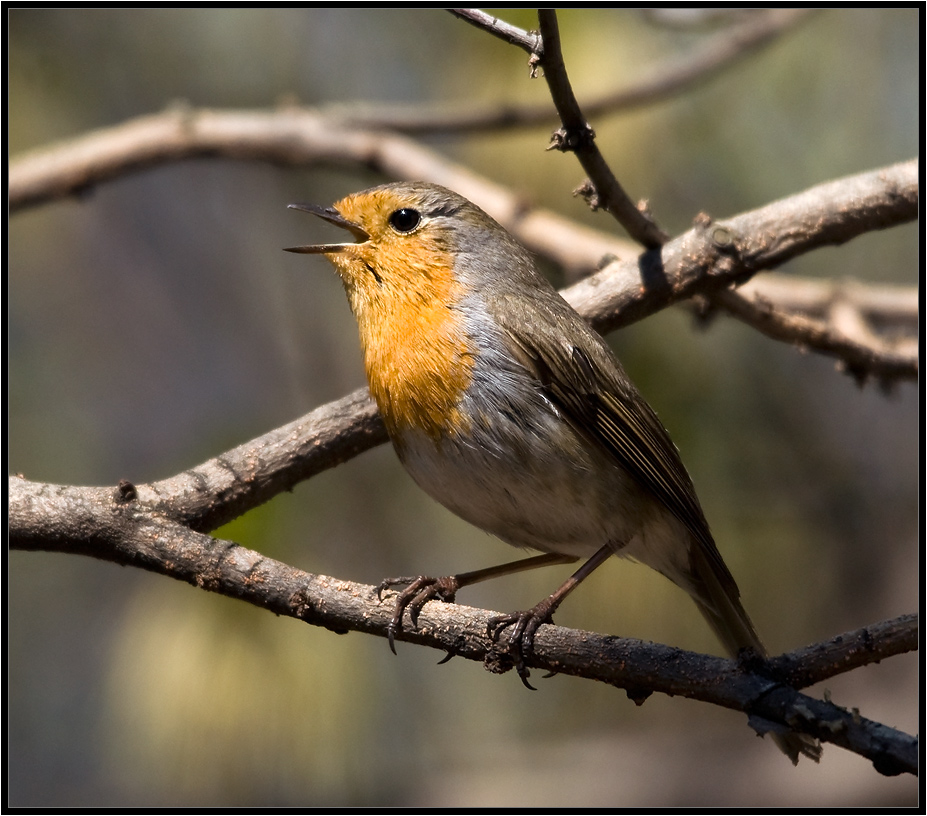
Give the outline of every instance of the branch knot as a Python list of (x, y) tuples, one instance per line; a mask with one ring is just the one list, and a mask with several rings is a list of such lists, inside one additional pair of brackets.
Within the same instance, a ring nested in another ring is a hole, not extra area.
[(574, 152), (592, 145), (596, 135), (593, 129), (587, 122), (581, 126), (575, 127), (560, 127), (552, 133), (550, 142), (546, 150), (557, 150), (561, 152)]

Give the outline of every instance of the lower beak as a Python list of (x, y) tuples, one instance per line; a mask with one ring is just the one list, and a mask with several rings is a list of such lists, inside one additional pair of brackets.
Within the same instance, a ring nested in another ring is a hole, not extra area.
[(342, 251), (346, 248), (369, 240), (369, 234), (356, 224), (344, 218), (337, 210), (307, 203), (295, 203), (288, 205), (288, 208), (303, 211), (317, 216), (348, 231), (355, 237), (356, 241), (347, 243), (312, 245), (284, 248), (289, 252), (308, 254), (323, 254)]

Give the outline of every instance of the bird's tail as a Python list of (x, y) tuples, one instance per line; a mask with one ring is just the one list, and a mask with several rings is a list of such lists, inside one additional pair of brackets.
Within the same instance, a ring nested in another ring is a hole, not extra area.
[[(720, 559), (715, 561), (697, 544), (692, 544), (691, 565), (698, 591), (692, 596), (697, 606), (731, 657), (736, 659), (742, 649), (749, 648), (765, 659), (768, 654), (741, 602), (736, 585)], [(773, 734), (773, 738), (780, 749), (797, 765), (800, 754), (818, 762), (822, 751), (819, 741), (812, 737), (795, 731), (782, 734)]]

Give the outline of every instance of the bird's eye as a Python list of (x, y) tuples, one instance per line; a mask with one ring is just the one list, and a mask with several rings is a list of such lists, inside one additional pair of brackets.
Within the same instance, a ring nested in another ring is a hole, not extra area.
[(421, 215), (417, 210), (410, 208), (402, 208), (395, 211), (390, 215), (388, 220), (390, 225), (398, 232), (403, 233), (408, 233), (414, 230), (418, 226), (421, 221)]

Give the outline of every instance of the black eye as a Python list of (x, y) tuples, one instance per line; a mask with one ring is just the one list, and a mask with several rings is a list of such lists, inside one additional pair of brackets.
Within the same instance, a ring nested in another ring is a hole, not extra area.
[(409, 208), (402, 208), (393, 212), (388, 219), (389, 223), (397, 232), (406, 233), (413, 231), (419, 224), (421, 220), (421, 215), (417, 210)]

